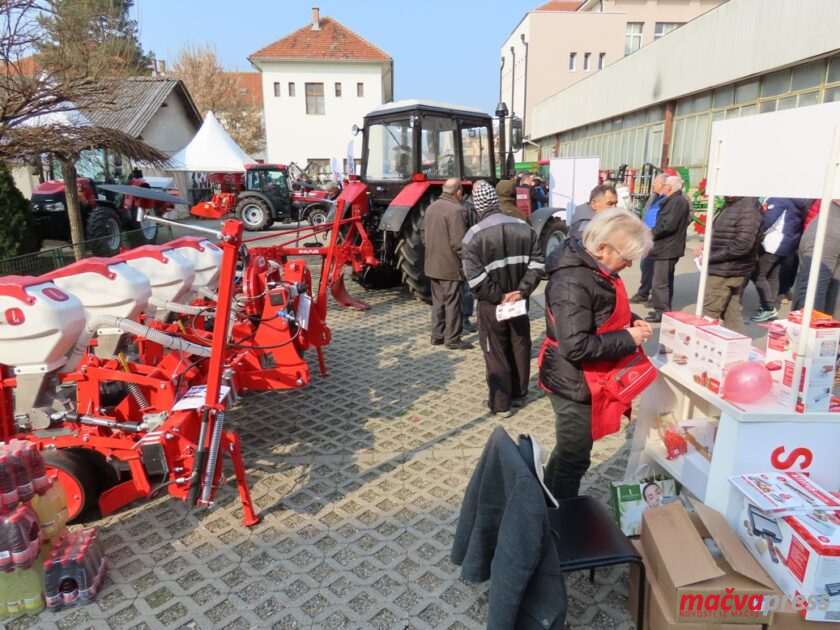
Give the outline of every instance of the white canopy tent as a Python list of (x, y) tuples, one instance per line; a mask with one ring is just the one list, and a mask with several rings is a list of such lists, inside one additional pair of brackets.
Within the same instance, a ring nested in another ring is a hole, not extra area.
[[(813, 260), (810, 270), (802, 320), (802, 329), (810, 328), (817, 283), (829, 216), (828, 207), (832, 200), (840, 197), (840, 102), (836, 102), (731, 120), (715, 122), (712, 127), (707, 190), (709, 201), (707, 216), (714, 216), (714, 200), (716, 195), (757, 197), (762, 196), (812, 198), (821, 198)], [(707, 221), (702, 270), (697, 302), (697, 315), (701, 315), (708, 272), (708, 257), (713, 231), (713, 221)], [(792, 382), (799, 383), (808, 336), (801, 335)], [(793, 395), (790, 406), (791, 412), (795, 409), (796, 399)]]
[(257, 162), (241, 149), (219, 123), (213, 112), (208, 112), (200, 129), (190, 143), (170, 158), (171, 166), (168, 170), (186, 172), (212, 172), (224, 173), (243, 172), (246, 164), (252, 164)]

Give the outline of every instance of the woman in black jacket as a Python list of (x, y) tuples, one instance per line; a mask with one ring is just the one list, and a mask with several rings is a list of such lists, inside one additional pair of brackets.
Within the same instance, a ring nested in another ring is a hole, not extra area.
[(548, 258), (546, 268), (549, 278), (546, 290), (546, 339), (540, 354), (540, 384), (548, 393), (555, 412), (556, 443), (546, 467), (545, 482), (556, 498), (577, 497), (581, 479), (589, 467), (593, 439), (615, 429), (613, 424), (605, 430), (604, 418), (592, 416), (593, 399), (588, 379), (588, 363), (596, 361), (614, 362), (632, 353), (653, 333), (650, 325), (631, 313), (627, 295), (618, 273), (646, 254), (652, 246), (650, 231), (637, 216), (621, 209), (608, 209), (597, 213), (584, 231), (582, 239), (570, 238)]

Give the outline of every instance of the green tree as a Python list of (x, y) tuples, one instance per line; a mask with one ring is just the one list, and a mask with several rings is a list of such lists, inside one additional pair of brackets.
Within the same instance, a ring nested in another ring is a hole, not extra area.
[(17, 188), (9, 171), (4, 164), (0, 164), (0, 258), (11, 257), (37, 251), (39, 245), (31, 212), (28, 203), (22, 194)]
[(47, 0), (46, 9), (37, 19), (43, 31), (43, 37), (36, 45), (36, 57), (39, 64), (65, 79), (72, 77), (100, 77), (106, 74), (110, 77), (145, 75), (151, 72), (149, 56), (143, 52), (138, 36), (137, 23), (129, 17), (134, 0)]

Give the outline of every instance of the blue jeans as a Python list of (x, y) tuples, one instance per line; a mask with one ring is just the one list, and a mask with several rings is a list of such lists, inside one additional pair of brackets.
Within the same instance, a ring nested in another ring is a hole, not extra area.
[(462, 284), (463, 296), (463, 318), (467, 319), (473, 315), (474, 311), (474, 296), (469, 288), (468, 284), (465, 280)]

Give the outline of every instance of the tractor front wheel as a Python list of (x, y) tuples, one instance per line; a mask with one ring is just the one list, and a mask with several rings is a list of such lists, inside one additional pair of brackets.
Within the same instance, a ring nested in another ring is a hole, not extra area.
[(122, 222), (115, 209), (104, 207), (96, 207), (90, 214), (87, 224), (87, 238), (93, 241), (91, 248), (94, 254), (98, 256), (113, 256), (119, 253), (121, 241)]
[(424, 263), (425, 249), (421, 237), (421, 228), (426, 210), (432, 201), (430, 197), (425, 197), (411, 210), (401, 232), (396, 248), (396, 265), (401, 275), (403, 283), (412, 295), (416, 298), (427, 303), (431, 303), (431, 290), (429, 281), (424, 272)]
[(312, 205), (307, 208), (305, 212), (305, 218), (309, 221), (312, 226), (322, 225), (327, 222), (327, 218), (329, 213), (329, 209), (323, 206), (317, 205)]
[[(157, 243), (158, 227), (158, 223), (147, 219), (139, 222), (131, 218), (130, 225), (132, 230), (139, 230), (136, 235), (136, 240), (142, 245)], [(137, 206), (132, 206), (130, 213), (130, 217), (136, 217), (137, 211)], [(154, 213), (154, 210), (148, 211)]]
[(245, 229), (251, 231), (259, 231), (264, 229), (269, 226), (272, 221), (272, 215), (271, 210), (268, 205), (264, 200), (254, 197), (247, 197), (239, 201), (235, 210), (235, 217), (243, 222)]
[(59, 450), (44, 450), (43, 454), (48, 474), (56, 474), (59, 482), (65, 490), (68, 512), (68, 521), (74, 521), (96, 505), (100, 491), (100, 485), (96, 478), (94, 468), (88, 460), (80, 454), (71, 450), (63, 449)]
[(546, 261), (550, 254), (556, 249), (562, 246), (568, 232), (568, 228), (562, 219), (554, 217), (549, 220), (540, 233), (540, 244), (545, 256)]

